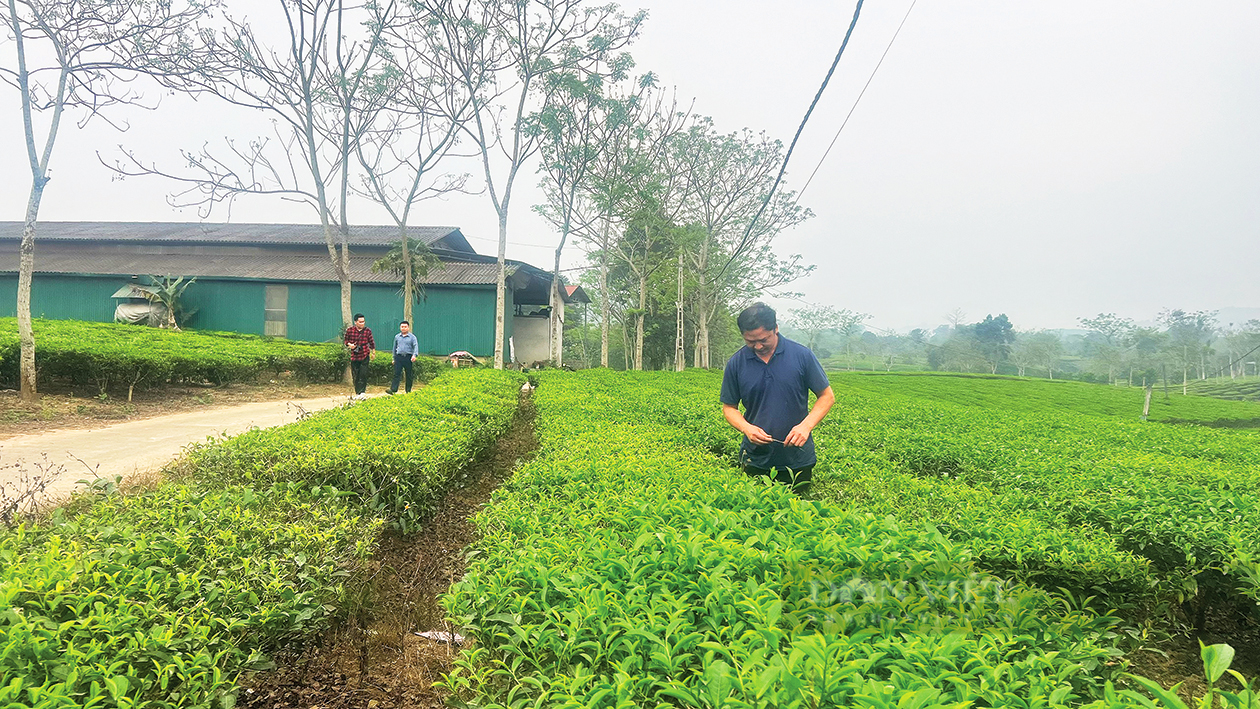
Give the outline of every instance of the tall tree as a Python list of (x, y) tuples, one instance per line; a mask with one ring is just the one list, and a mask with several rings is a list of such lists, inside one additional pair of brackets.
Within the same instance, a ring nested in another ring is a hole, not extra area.
[(1062, 339), (1056, 332), (1041, 331), (1028, 336), (1029, 364), (1046, 368), (1049, 379), (1054, 379), (1053, 373), (1057, 369), (1064, 354), (1064, 349)]
[(1198, 362), (1201, 377), (1207, 376), (1202, 367), (1202, 354), (1213, 338), (1216, 325), (1216, 311), (1195, 311), (1189, 312), (1178, 309), (1162, 311), (1158, 317), (1159, 322), (1165, 326), (1168, 339), (1166, 351), (1182, 370), (1183, 395), (1188, 394), (1188, 383), (1189, 371)]
[(972, 334), (979, 350), (990, 369), (990, 373), (996, 373), (997, 367), (1008, 358), (1011, 345), (1014, 341), (1013, 327), (1004, 313), (996, 317), (988, 314), (983, 321), (974, 325), (972, 329)]
[(597, 289), (600, 294), (600, 366), (609, 367), (610, 329), (614, 321), (621, 322), (610, 312), (615, 299), (610, 289), (610, 272), (616, 253), (617, 234), (625, 231), (636, 212), (634, 204), (635, 190), (648, 163), (642, 158), (658, 141), (654, 138), (653, 121), (663, 114), (678, 115), (676, 100), (657, 89), (652, 75), (643, 75), (629, 85), (611, 85), (604, 100), (606, 119), (594, 123), (595, 144), (601, 146), (589, 171), (589, 178), (584, 197), (577, 202), (580, 217), (576, 221), (574, 234), (588, 245), (588, 257), (593, 256), (597, 263), (599, 275)]
[(391, 99), (355, 144), (356, 154), (363, 171), (363, 184), (358, 191), (384, 207), (399, 230), (398, 255), (382, 267), (396, 272), (403, 278), (403, 319), (413, 323), (413, 305), (423, 290), (414, 283), (430, 265), (436, 265), (427, 247), (406, 236), (413, 207), (426, 200), (466, 189), (470, 174), (435, 174), (440, 164), (455, 150), (463, 124), (471, 118), (472, 99), (452, 68), (442, 37), (432, 29), (433, 13), (421, 3), (411, 3), (395, 24), (386, 26), (382, 47), (384, 66), (377, 80)]
[[(542, 185), (547, 202), (534, 208), (559, 230), (550, 291), (550, 322), (551, 360), (559, 366), (562, 356), (561, 348), (563, 325), (559, 315), (563, 305), (561, 270), (562, 253), (571, 236), (584, 220), (584, 207), (590, 202), (593, 177), (603, 150), (616, 149), (601, 142), (610, 129), (616, 133), (618, 125), (627, 119), (628, 113), (624, 104), (607, 96), (605, 90), (606, 81), (621, 81), (629, 67), (629, 55), (618, 57), (620, 65), (611, 67), (608, 77), (599, 71), (583, 75), (572, 72), (557, 73), (545, 77), (544, 81), (555, 85), (552, 90), (553, 100), (540, 114), (538, 123), (542, 134), (540, 171), (543, 175)], [(649, 74), (638, 80), (646, 88), (654, 83), (654, 77)]]
[(457, 78), (463, 81), (472, 101), (472, 118), (464, 132), (480, 149), (487, 190), (498, 218), (499, 230), (494, 366), (502, 369), (504, 362), (504, 312), (506, 304), (506, 248), (512, 192), (520, 170), (541, 148), (539, 116), (552, 102), (563, 83), (546, 80), (551, 75), (568, 73), (584, 76), (621, 61), (616, 57), (638, 34), (646, 13), (625, 16), (615, 4), (596, 5), (580, 0), (435, 0), (436, 28), (443, 36)]
[(816, 352), (819, 336), (826, 331), (839, 329), (841, 322), (840, 312), (834, 306), (826, 305), (806, 305), (805, 307), (791, 310), (791, 321), (793, 327), (805, 334), (807, 347), (812, 351)]
[(80, 115), (80, 127), (98, 116), (107, 122), (110, 109), (122, 105), (145, 106), (134, 79), (142, 75), (158, 75), (172, 70), (172, 58), (182, 55), (193, 61), (206, 59), (205, 55), (189, 48), (189, 28), (217, 4), (214, 0), (171, 0), (163, 2), (98, 2), (91, 0), (6, 0), (0, 8), (0, 18), (11, 32), (12, 51), (0, 65), (0, 79), (17, 89), (23, 127), (22, 135), (31, 178), (19, 256), (19, 273), (16, 308), (20, 346), (20, 384), (22, 400), (32, 403), (37, 397), (34, 338), (31, 319), (30, 298), (34, 267), (34, 247), (41, 200), (51, 177), (51, 163), (62, 119), (67, 110)]
[(846, 363), (849, 369), (853, 370), (852, 357), (852, 345), (866, 329), (864, 323), (872, 316), (868, 314), (842, 309), (837, 314), (837, 323), (835, 328), (840, 336), (846, 351)]
[(1080, 324), (1091, 332), (1086, 340), (1086, 350), (1092, 358), (1107, 375), (1109, 383), (1114, 383), (1116, 378), (1116, 369), (1122, 366), (1127, 357), (1128, 351), (1126, 340), (1134, 328), (1133, 320), (1126, 318), (1122, 318), (1113, 313), (1100, 313), (1096, 318), (1079, 318)]
[(751, 299), (805, 275), (812, 268), (801, 265), (799, 255), (780, 260), (770, 246), (777, 234), (811, 217), (813, 213), (797, 204), (792, 191), (777, 191), (746, 240), (743, 235), (773, 187), (783, 158), (783, 144), (764, 135), (747, 130), (724, 135), (717, 132), (708, 118), (694, 124), (684, 139), (676, 141), (676, 149), (692, 156), (690, 209), (685, 220), (702, 228), (702, 241), (690, 256), (697, 279), (696, 366), (711, 367), (709, 326), (719, 307), (745, 299)]
[(113, 168), (124, 175), (160, 175), (186, 186), (170, 198), (173, 205), (197, 207), (205, 217), (217, 203), (231, 203), (243, 195), (271, 195), (308, 204), (318, 213), (332, 267), (340, 284), (342, 325), (349, 328), (351, 315), (348, 200), (352, 189), (351, 167), (360, 141), (392, 97), (389, 83), (380, 80), (389, 73), (383, 46), (386, 30), (397, 21), (398, 0), (345, 7), (343, 0), (279, 0), (274, 5), (283, 17), (284, 36), (278, 48), (261, 39), (247, 21), (227, 15), (200, 29), (198, 47), (207, 55), (205, 61), (178, 60), (179, 72), (164, 81), (170, 87), (193, 94), (214, 96), (232, 105), (264, 112), (274, 120), (275, 140), (259, 138), (242, 147), (229, 139), (225, 151), (182, 151), (188, 169), (178, 173), (162, 170), (129, 153)]

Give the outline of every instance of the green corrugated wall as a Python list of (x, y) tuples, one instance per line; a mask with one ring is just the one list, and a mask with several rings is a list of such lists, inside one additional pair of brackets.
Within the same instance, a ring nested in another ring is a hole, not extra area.
[(264, 306), (265, 284), (257, 281), (197, 280), (184, 291), (185, 308), (194, 312), (186, 326), (193, 329), (234, 332), (262, 335), (264, 331)]
[[(441, 355), (464, 349), (478, 356), (493, 355), (494, 287), (452, 286), (427, 288), (427, 298), (413, 308), (414, 329), (423, 352)], [(265, 281), (199, 279), (184, 292), (186, 305), (197, 310), (187, 325), (193, 329), (263, 334), (264, 326)], [(126, 276), (62, 275), (37, 274), (32, 287), (32, 316), (40, 318), (111, 322), (117, 301), (110, 296), (132, 280)], [(287, 326), (289, 340), (332, 341), (341, 336), (340, 291), (337, 283), (288, 283)], [(388, 351), (403, 315), (398, 286), (356, 284), (352, 289), (352, 311), (364, 313), (381, 350)], [(17, 275), (0, 275), (0, 314), (12, 317), (16, 312)], [(505, 321), (506, 337), (510, 337), (514, 303), (509, 289)]]
[[(125, 276), (94, 277), (86, 276), (53, 276), (37, 275), (32, 283), (31, 301), (31, 313), (34, 318), (68, 319), (101, 322), (112, 322), (117, 301), (111, 298), (115, 291), (131, 282), (130, 278)], [(0, 296), (3, 300), (0, 311), (5, 316), (12, 317), (16, 315), (17, 274), (0, 276)]]

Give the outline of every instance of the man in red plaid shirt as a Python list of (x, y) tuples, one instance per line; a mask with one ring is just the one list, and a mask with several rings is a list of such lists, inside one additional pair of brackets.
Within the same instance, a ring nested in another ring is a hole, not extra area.
[(355, 395), (351, 398), (366, 399), (365, 393), (370, 369), (370, 362), (376, 348), (371, 329), (366, 327), (365, 317), (362, 313), (354, 315), (353, 326), (347, 329), (344, 338), (344, 343), (350, 351), (350, 363), (355, 389)]

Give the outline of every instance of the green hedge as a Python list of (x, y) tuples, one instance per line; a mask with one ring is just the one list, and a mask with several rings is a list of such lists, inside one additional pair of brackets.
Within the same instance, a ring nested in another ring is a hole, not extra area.
[(522, 378), (504, 372), (452, 372), (414, 394), (374, 400), (315, 415), (303, 422), (201, 447), (181, 462), (182, 477), (138, 495), (103, 494), (101, 499), (56, 512), (48, 522), (0, 533), (0, 708), (231, 707), (237, 678), (244, 669), (262, 667), (272, 649), (302, 641), (343, 607), (346, 580), (360, 568), (383, 524), (420, 520), (418, 512), (464, 471), (469, 460), (512, 421)]
[[(193, 331), (178, 332), (135, 325), (37, 319), (34, 323), (36, 342), (36, 369), (41, 382), (95, 387), (98, 392), (125, 396), (129, 391), (160, 387), (170, 383), (209, 383), (218, 385), (253, 381), (261, 377), (274, 377), (286, 372), (305, 382), (334, 382), (342, 380), (349, 359), (346, 350), (335, 343), (310, 343), (240, 334)], [(0, 386), (18, 387), (20, 350), (15, 318), (0, 319)], [(392, 377), (392, 354), (379, 351), (371, 364), (371, 382), (387, 386)], [(424, 356), (416, 360), (416, 381), (427, 382), (444, 369), (442, 359)]]

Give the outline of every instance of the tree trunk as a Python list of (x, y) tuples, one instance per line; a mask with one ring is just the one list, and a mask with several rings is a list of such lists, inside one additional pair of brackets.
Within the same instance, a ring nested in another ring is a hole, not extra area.
[(685, 369), (684, 333), (684, 256), (681, 248), (678, 256), (676, 318), (675, 368), (679, 373)]
[[(607, 248), (601, 249), (600, 270), (601, 317), (601, 341), (600, 366), (607, 368), (609, 364), (610, 331), (611, 325), (610, 321), (611, 315), (608, 287), (608, 255)], [(607, 236), (607, 226), (605, 226), (605, 243)]]
[(499, 216), (499, 238), (497, 260), (496, 297), (494, 361), (494, 369), (504, 369), (504, 364), (506, 289), (506, 265), (505, 260), (507, 229), (507, 214), (505, 209)]
[(631, 348), (630, 348), (627, 324), (623, 317), (621, 324), (621, 330), (623, 342), (623, 371), (630, 370), (630, 356)]
[(553, 364), (558, 367), (562, 366), (562, 351), (563, 321), (561, 315), (563, 304), (563, 300), (560, 290), (560, 271), (562, 250), (567, 239), (568, 231), (567, 225), (562, 229), (561, 238), (555, 252), (553, 275), (551, 286), (549, 322), (550, 330), (550, 358)]
[(695, 262), (697, 277), (696, 297), (697, 309), (696, 325), (697, 329), (697, 366), (707, 369), (711, 367), (710, 339), (709, 334), (709, 323), (713, 313), (710, 302), (711, 298), (707, 288), (707, 259), (709, 252), (711, 237), (707, 232), (699, 251), (699, 259)]
[(340, 251), (341, 266), (339, 275), (340, 287), (340, 299), (343, 322), (347, 323), (346, 328), (352, 323), (352, 287), (349, 274), (348, 239), (341, 244)]
[(412, 260), (409, 248), (407, 232), (405, 226), (400, 225), (401, 247), (404, 269), (404, 298), (403, 319), (411, 323), (413, 332), (416, 324), (412, 320), (414, 295)]
[(705, 308), (701, 308), (701, 311), (697, 320), (697, 330), (699, 363), (698, 366), (702, 368), (707, 369), (712, 366), (711, 361), (709, 324), (708, 315)]
[(38, 398), (35, 358), (35, 341), (33, 333), (30, 304), (31, 286), (33, 278), (34, 242), (38, 211), (46, 181), (37, 179), (33, 185), (29, 198), (22, 239), (20, 245), (19, 275), (16, 305), (20, 346), (20, 391), (22, 400), (26, 403), (34, 403)]
[(638, 371), (643, 371), (643, 365), (644, 329), (645, 322), (647, 279), (647, 275), (640, 276), (638, 311), (636, 315), (634, 360), (634, 369)]

